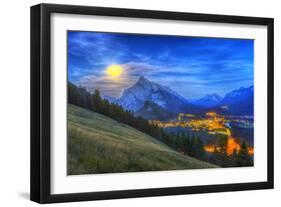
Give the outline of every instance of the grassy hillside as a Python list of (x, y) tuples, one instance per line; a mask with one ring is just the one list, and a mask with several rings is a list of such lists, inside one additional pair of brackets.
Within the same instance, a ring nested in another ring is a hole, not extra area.
[(217, 166), (183, 155), (177, 152), (155, 139), (129, 126), (116, 121), (110, 118), (94, 112), (72, 105), (68, 105), (68, 174), (86, 174), (101, 173), (126, 172), (147, 171), (164, 170), (187, 169), (209, 168)]

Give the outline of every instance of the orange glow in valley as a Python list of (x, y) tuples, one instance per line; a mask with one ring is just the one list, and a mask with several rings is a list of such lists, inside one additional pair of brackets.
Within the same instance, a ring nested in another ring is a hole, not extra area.
[(248, 147), (248, 151), (249, 155), (253, 155), (254, 154), (254, 150), (253, 147)]
[[(236, 142), (234, 138), (230, 137), (229, 137), (227, 141), (227, 147), (226, 149), (227, 155), (231, 155), (232, 154), (235, 149), (237, 153), (238, 152), (239, 152), (241, 148), (239, 144), (239, 143)], [(217, 152), (218, 151), (220, 151), (220, 148), (213, 145), (205, 145), (204, 148), (205, 151), (209, 153), (213, 153), (215, 151), (215, 147), (216, 147)], [(253, 155), (254, 151), (253, 147), (248, 147), (248, 151), (249, 155)]]
[(204, 149), (206, 152), (213, 153), (215, 150), (215, 145), (206, 145), (205, 144)]
[[(231, 129), (227, 124), (227, 120), (225, 120), (225, 116), (216, 113), (211, 111), (206, 113), (204, 118), (199, 118), (201, 119), (196, 118), (194, 115), (190, 114), (186, 114), (180, 113), (175, 121), (163, 122), (157, 120), (153, 120), (152, 123), (157, 125), (162, 128), (176, 127), (180, 127), (184, 128), (188, 127), (192, 129), (192, 131), (204, 131), (210, 134), (214, 135), (218, 134), (222, 134), (227, 136), (227, 144), (226, 151), (227, 155), (229, 155), (233, 154), (233, 151), (239, 152), (241, 148), (240, 144), (236, 141), (237, 139), (232, 136)], [(204, 150), (209, 153), (213, 153), (215, 150), (220, 151), (219, 147), (216, 146), (212, 144), (208, 144), (204, 146)], [(253, 147), (248, 147), (248, 153), (253, 156), (254, 151)]]
[(235, 149), (238, 153), (240, 150), (240, 145), (236, 142), (234, 138), (230, 137), (229, 136), (227, 143), (227, 148), (226, 150), (228, 155), (232, 154)]

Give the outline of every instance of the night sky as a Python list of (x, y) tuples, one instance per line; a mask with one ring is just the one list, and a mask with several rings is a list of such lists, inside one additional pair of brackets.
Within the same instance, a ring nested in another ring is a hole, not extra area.
[[(253, 75), (254, 59), (253, 55), (254, 45), (254, 40), (231, 39), (196, 37), (186, 37), (180, 36), (128, 34), (90, 32), (82, 32), (68, 31), (68, 77), (70, 82), (86, 87), (90, 92), (95, 89), (99, 89), (103, 95), (117, 97), (121, 95), (123, 89), (131, 86), (141, 74), (150, 80), (169, 87), (170, 88), (188, 99), (198, 98), (211, 93), (216, 93), (222, 96), (229, 91), (242, 87), (247, 87), (253, 85)], [(113, 64), (119, 65), (124, 69), (121, 75), (113, 79), (106, 74), (106, 69)]]

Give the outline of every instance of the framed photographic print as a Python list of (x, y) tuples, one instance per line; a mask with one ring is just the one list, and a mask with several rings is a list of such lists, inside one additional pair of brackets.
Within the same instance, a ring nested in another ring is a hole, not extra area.
[(41, 4), (31, 7), (31, 200), (41, 203), (93, 200), (185, 194), (216, 192), (273, 188), (273, 19), (267, 18), (217, 15), (125, 9), (45, 4)]

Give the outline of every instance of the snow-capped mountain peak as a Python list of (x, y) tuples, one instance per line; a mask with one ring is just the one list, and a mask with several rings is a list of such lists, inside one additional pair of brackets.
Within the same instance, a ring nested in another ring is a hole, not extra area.
[(122, 95), (117, 101), (118, 104), (122, 105), (125, 109), (133, 111), (137, 111), (137, 110), (141, 109), (146, 101), (150, 101), (166, 109), (172, 110), (176, 110), (175, 105), (178, 107), (187, 103), (188, 103), (186, 99), (185, 99), (174, 91), (169, 88), (156, 83), (149, 80), (143, 76), (140, 76), (136, 83), (130, 87), (124, 90)]
[(151, 82), (146, 78), (142, 75), (141, 75), (138, 80), (137, 83), (142, 84), (150, 84)]

